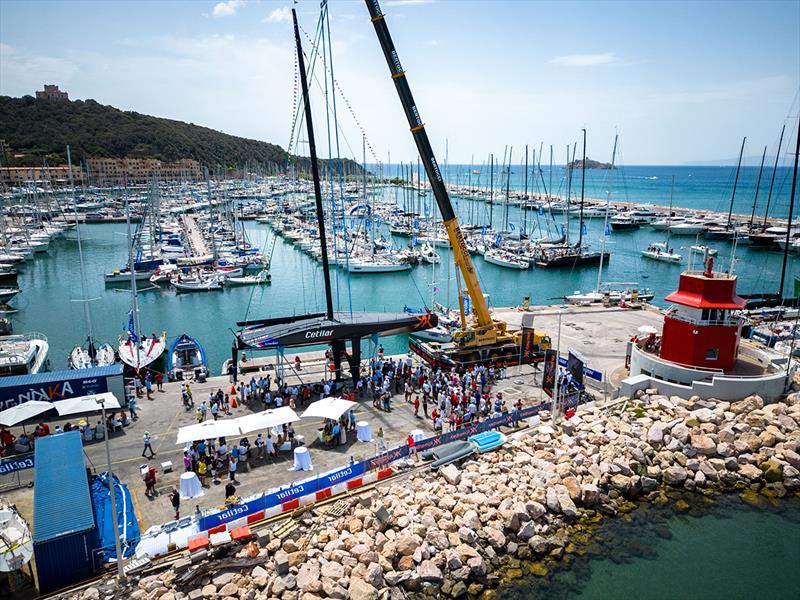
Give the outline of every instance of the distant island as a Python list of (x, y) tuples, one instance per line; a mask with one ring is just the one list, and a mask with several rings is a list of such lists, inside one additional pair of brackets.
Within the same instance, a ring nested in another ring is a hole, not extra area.
[[(586, 160), (586, 168), (589, 169), (606, 169), (606, 170), (614, 168), (610, 163), (605, 163), (593, 160), (587, 157)], [(567, 168), (576, 169), (583, 169), (583, 159), (576, 159), (567, 165)]]
[[(87, 159), (144, 159), (173, 164), (188, 160), (209, 168), (212, 173), (216, 170), (246, 169), (270, 172), (284, 172), (289, 164), (303, 173), (310, 165), (308, 157), (290, 156), (280, 145), (235, 136), (191, 123), (146, 115), (101, 104), (93, 100), (71, 100), (56, 86), (45, 86), (45, 92), (37, 92), (37, 98), (28, 95), (18, 98), (0, 95), (0, 167), (39, 167), (66, 163), (66, 146), (70, 146), (73, 161), (76, 165)], [(352, 160), (345, 160), (345, 174), (361, 174), (361, 167)]]

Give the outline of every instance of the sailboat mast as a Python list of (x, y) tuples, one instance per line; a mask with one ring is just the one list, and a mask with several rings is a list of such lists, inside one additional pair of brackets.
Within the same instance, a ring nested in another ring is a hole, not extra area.
[(204, 167), (204, 173), (206, 181), (208, 201), (209, 202), (210, 220), (210, 229), (212, 248), (212, 253), (213, 261), (216, 262), (217, 256), (214, 229), (215, 227), (214, 218), (213, 201), (212, 197), (208, 167)]
[(328, 319), (333, 319), (333, 308), (326, 235), (319, 172), (317, 158), (310, 100), (308, 89), (304, 58), (296, 13), (293, 7), (292, 12), (299, 71), (305, 108), (305, 114), (315, 198), (316, 210), (320, 240), (322, 266), (324, 282), (326, 303), (326, 314)]
[(511, 166), (513, 151), (513, 145), (509, 151), (506, 176), (506, 189), (505, 212), (505, 221), (504, 230), (508, 230), (509, 211), (510, 199), (510, 184)]
[(782, 146), (782, 141), (784, 136), (786, 124), (784, 124), (781, 131), (778, 147), (776, 152), (775, 161), (773, 169), (765, 212), (763, 224), (762, 228), (766, 229), (767, 221), (773, 190), (776, 175)]
[(729, 209), (728, 217), (727, 222), (727, 228), (730, 229), (732, 220), (732, 213), (734, 202), (736, 192), (737, 188), (744, 148), (746, 140), (746, 135), (743, 139), (738, 160), (734, 183), (732, 193)]
[(599, 292), (601, 284), (605, 245), (606, 241), (606, 233), (608, 226), (608, 222), (610, 202), (613, 179), (616, 152), (618, 140), (618, 134), (615, 135), (614, 145), (612, 153), (611, 167), (609, 173), (607, 197), (604, 219), (604, 224), (603, 231), (601, 235), (600, 264), (599, 262), (596, 290)]
[(525, 159), (524, 182), (524, 188), (523, 211), (523, 220), (522, 229), (524, 233), (526, 231), (527, 219), (528, 193), (528, 146), (526, 143), (525, 150)]
[(757, 181), (751, 216), (748, 227), (748, 231), (752, 230), (759, 192), (761, 179), (767, 150), (767, 146), (765, 144), (764, 152), (763, 150)]
[(793, 215), (798, 171), (798, 157), (800, 154), (800, 126), (798, 126), (797, 132), (797, 136), (792, 175), (792, 182), (787, 227), (781, 273), (780, 288), (779, 292), (781, 300), (783, 299), (783, 294), (788, 254), (791, 238), (792, 227), (791, 227)]
[(131, 281), (132, 307), (134, 330), (133, 334), (137, 340), (134, 343), (133, 353), (135, 358), (135, 367), (138, 371), (140, 359), (138, 348), (138, 342), (141, 330), (140, 328), (137, 295), (136, 274), (134, 268), (134, 245), (131, 233), (131, 226), (130, 209), (128, 197), (127, 178), (125, 178), (124, 187), (124, 201), (126, 213), (126, 224), (129, 253), (129, 268)]
[(88, 294), (84, 260), (82, 252), (82, 246), (81, 229), (78, 220), (77, 202), (76, 202), (74, 181), (71, 158), (71, 150), (68, 144), (67, 149), (68, 172), (70, 187), (72, 195), (72, 201), (75, 218), (77, 242), (81, 275), (81, 285), (83, 297), (84, 311), (89, 334), (89, 342), (90, 348), (93, 343), (93, 330), (90, 312), (88, 304)]
[(493, 227), (493, 208), (494, 204), (493, 199), (493, 169), (494, 165), (493, 160), (493, 154), (490, 153), (490, 198), (489, 203), (490, 207), (489, 216), (489, 230), (491, 231)]
[(582, 246), (583, 232), (584, 196), (585, 190), (586, 155), (586, 129), (583, 129), (583, 151), (582, 166), (581, 189), (580, 214), (579, 223), (579, 240), (577, 246), (579, 250)]

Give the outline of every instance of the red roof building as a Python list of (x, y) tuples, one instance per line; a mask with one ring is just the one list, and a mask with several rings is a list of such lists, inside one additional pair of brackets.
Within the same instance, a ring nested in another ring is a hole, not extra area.
[(681, 274), (678, 290), (664, 298), (675, 306), (665, 315), (660, 354), (662, 359), (684, 365), (728, 371), (733, 369), (737, 359), (742, 322), (733, 312), (745, 307), (745, 301), (736, 295), (736, 276), (711, 271), (712, 263), (710, 258), (705, 272), (685, 272)]

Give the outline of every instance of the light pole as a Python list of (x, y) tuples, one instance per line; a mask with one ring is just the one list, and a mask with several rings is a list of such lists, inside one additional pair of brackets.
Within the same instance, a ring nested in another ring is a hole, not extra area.
[(122, 551), (118, 525), (118, 519), (116, 505), (116, 496), (112, 466), (109, 439), (109, 432), (107, 426), (105, 404), (106, 399), (102, 397), (95, 397), (95, 402), (101, 406), (102, 422), (106, 430), (104, 438), (107, 462), (107, 471), (109, 482), (111, 506), (113, 517), (113, 528), (117, 562), (118, 577), (120, 582), (125, 580)]
[(560, 354), (561, 332), (561, 324), (563, 311), (559, 310), (558, 315), (558, 329), (556, 351), (556, 362), (554, 371), (555, 381), (555, 395), (553, 411), (554, 422), (560, 422), (560, 413), (561, 407), (560, 396), (561, 392), (560, 387)]

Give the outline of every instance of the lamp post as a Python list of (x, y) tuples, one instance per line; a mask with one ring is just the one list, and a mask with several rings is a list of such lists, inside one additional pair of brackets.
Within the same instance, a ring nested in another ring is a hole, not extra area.
[(116, 505), (116, 496), (112, 466), (109, 439), (109, 432), (106, 423), (105, 397), (95, 397), (95, 402), (101, 406), (102, 422), (106, 429), (104, 438), (107, 463), (107, 470), (109, 482), (111, 506), (113, 517), (113, 528), (117, 562), (118, 577), (120, 582), (124, 581), (125, 577), (120, 537), (119, 533), (118, 520)]

